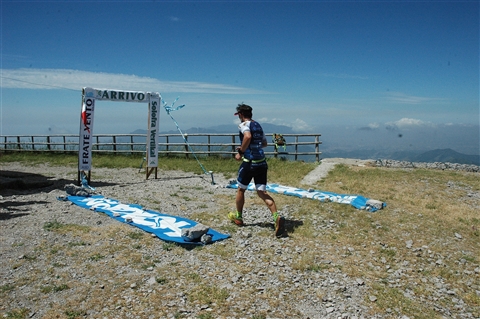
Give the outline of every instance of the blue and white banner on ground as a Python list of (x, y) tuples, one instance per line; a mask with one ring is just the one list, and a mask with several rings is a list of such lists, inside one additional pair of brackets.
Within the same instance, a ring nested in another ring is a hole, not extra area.
[[(338, 203), (349, 204), (358, 209), (369, 210), (367, 211), (374, 212), (386, 206), (386, 203), (371, 199), (369, 199), (359, 195), (353, 195), (339, 194), (317, 190), (308, 190), (276, 184), (267, 184), (266, 189), (268, 192), (293, 196), (301, 198), (307, 198), (321, 201), (322, 202), (334, 202)], [(237, 189), (238, 185), (236, 181), (232, 181), (227, 187)], [(250, 183), (247, 190), (254, 191), (255, 187), (254, 183)]]
[[(104, 213), (113, 218), (121, 222), (130, 224), (150, 233), (154, 234), (162, 240), (184, 244), (196, 244), (201, 245), (201, 242), (193, 241), (187, 241), (182, 238), (181, 230), (185, 228), (191, 228), (198, 224), (197, 222), (184, 218), (160, 213), (155, 211), (143, 209), (140, 205), (132, 204), (125, 204), (113, 199), (106, 198), (100, 195), (95, 195), (90, 197), (74, 196), (68, 196), (67, 199), (78, 206), (91, 210)], [(211, 238), (213, 242), (229, 238), (230, 236), (218, 232), (210, 228), (207, 233)]]

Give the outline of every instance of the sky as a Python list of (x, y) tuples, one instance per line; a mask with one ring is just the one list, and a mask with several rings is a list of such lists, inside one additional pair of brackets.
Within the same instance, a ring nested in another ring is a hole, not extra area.
[[(260, 122), (289, 126), (297, 133), (321, 133), (328, 145), (328, 131), (353, 137), (359, 135), (373, 144), (392, 131), (398, 136), (427, 129), (431, 134), (447, 128), (455, 132), (466, 130), (471, 133), (458, 135), (472, 141), (464, 152), (479, 153), (479, 1), (142, 1), (17, 1), (1, 0), (0, 88), (0, 135), (59, 134), (79, 134), (82, 87), (131, 91), (158, 92), (166, 105), (186, 105), (182, 109), (171, 113), (182, 129), (230, 124), (234, 133), (239, 120), (233, 115), (238, 102), (253, 106), (253, 118)], [(98, 101), (96, 105), (94, 134), (128, 133), (147, 128), (147, 104)], [(164, 111), (160, 116), (160, 131), (176, 130), (173, 122)], [(450, 145), (460, 144), (453, 140)]]

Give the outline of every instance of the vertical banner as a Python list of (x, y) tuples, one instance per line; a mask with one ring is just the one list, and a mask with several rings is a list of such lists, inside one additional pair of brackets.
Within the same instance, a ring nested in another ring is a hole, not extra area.
[(92, 155), (93, 133), (93, 126), (95, 103), (94, 93), (94, 89), (90, 88), (84, 88), (83, 91), (82, 99), (81, 118), (80, 122), (79, 143), (79, 171), (91, 171)]
[(158, 167), (158, 137), (160, 102), (161, 99), (159, 93), (150, 93), (149, 104), (148, 128), (147, 139), (147, 167)]

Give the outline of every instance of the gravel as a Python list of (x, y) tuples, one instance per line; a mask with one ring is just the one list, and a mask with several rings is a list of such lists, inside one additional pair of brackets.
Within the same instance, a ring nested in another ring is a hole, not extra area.
[[(321, 241), (309, 244), (318, 251), (319, 265), (326, 265), (329, 271), (317, 271), (298, 269), (295, 265), (299, 258), (308, 254), (308, 249), (297, 245), (288, 236), (280, 239), (274, 238), (269, 214), (263, 205), (252, 205), (244, 217), (249, 227), (234, 230), (230, 239), (194, 249), (168, 245), (157, 238), (144, 236), (139, 245), (127, 235), (137, 229), (120, 223), (103, 214), (89, 211), (56, 198), (65, 194), (64, 186), (75, 181), (76, 169), (43, 165), (28, 168), (17, 163), (5, 163), (2, 168), (2, 186), (0, 194), (0, 314), (11, 318), (15, 312), (22, 311), (29, 318), (253, 318), (340, 318), (344, 319), (365, 318), (410, 318), (395, 309), (388, 309), (386, 313), (378, 313), (375, 306), (377, 299), (370, 288), (368, 279), (350, 277), (340, 269), (341, 256), (330, 256), (329, 252), (336, 249), (339, 255), (356, 253), (353, 248), (330, 247)], [(91, 184), (103, 195), (127, 203), (136, 203), (163, 213), (195, 219), (197, 210), (214, 213), (222, 207), (232, 207), (235, 191), (224, 187), (229, 182), (221, 176), (215, 175), (216, 185), (212, 185), (210, 177), (177, 171), (158, 171), (158, 180), (151, 177), (147, 180), (137, 169), (116, 169), (94, 168)], [(445, 318), (474, 318), (472, 312), (448, 285), (434, 278), (425, 278), (426, 289), (434, 289), (437, 300), (451, 299), (447, 304), (433, 300), (419, 300), (430, 305)], [(407, 281), (412, 270), (407, 262), (390, 271), (387, 280), (407, 297), (413, 299), (418, 298), (403, 282)], [(48, 230), (47, 223), (53, 221), (90, 227), (89, 237), (75, 232), (59, 232)], [(413, 241), (404, 243), (413, 253), (430, 258), (432, 263), (441, 264), (443, 256), (429, 256), (428, 247), (417, 247)], [(226, 217), (213, 215), (206, 224), (217, 230), (231, 227)], [(480, 289), (478, 283), (479, 267), (470, 271), (473, 289)], [(335, 221), (318, 222), (319, 229), (335, 229)], [(288, 206), (282, 208), (282, 213), (288, 220), (297, 208)], [(223, 304), (213, 296), (220, 292), (226, 292), (226, 299)], [(262, 235), (271, 230), (272, 236)]]
[(343, 164), (353, 166), (375, 166), (375, 160), (361, 160), (357, 159), (337, 158), (326, 158), (322, 159), (320, 165), (319, 165), (302, 179), (301, 183), (306, 185), (310, 185), (315, 183), (319, 180), (325, 178), (328, 174), (328, 172), (334, 168), (338, 164)]
[(393, 160), (379, 159), (375, 161), (375, 166), (381, 167), (400, 168), (422, 168), (426, 169), (447, 170), (461, 171), (472, 172), (480, 172), (480, 166), (472, 164), (464, 164), (444, 162), (414, 162)]

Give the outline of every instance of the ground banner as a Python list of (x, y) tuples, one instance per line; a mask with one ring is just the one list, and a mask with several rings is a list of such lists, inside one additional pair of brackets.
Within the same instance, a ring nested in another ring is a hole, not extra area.
[[(349, 204), (358, 209), (362, 209), (374, 212), (387, 206), (385, 205), (387, 204), (376, 200), (369, 199), (359, 195), (353, 195), (339, 194), (317, 190), (308, 189), (308, 190), (276, 184), (267, 184), (266, 189), (268, 192), (293, 196), (301, 198), (307, 198), (321, 201), (322, 202), (334, 202), (338, 203)], [(238, 185), (236, 181), (233, 181), (225, 187), (237, 189)], [(254, 182), (248, 185), (248, 190), (253, 191), (255, 188)]]
[[(88, 196), (90, 197), (76, 196), (68, 196), (67, 199), (78, 206), (91, 210), (104, 213), (113, 218), (121, 222), (135, 226), (147, 232), (155, 234), (156, 236), (165, 241), (183, 244), (202, 245), (203, 243), (199, 241), (188, 241), (183, 238), (181, 233), (182, 229), (191, 228), (198, 224), (197, 222), (184, 218), (165, 214), (151, 210), (145, 210), (140, 205), (132, 204), (124, 204), (114, 199), (106, 198), (101, 195)], [(211, 241), (213, 242), (229, 238), (230, 236), (216, 231), (210, 228), (207, 233), (211, 237)]]

